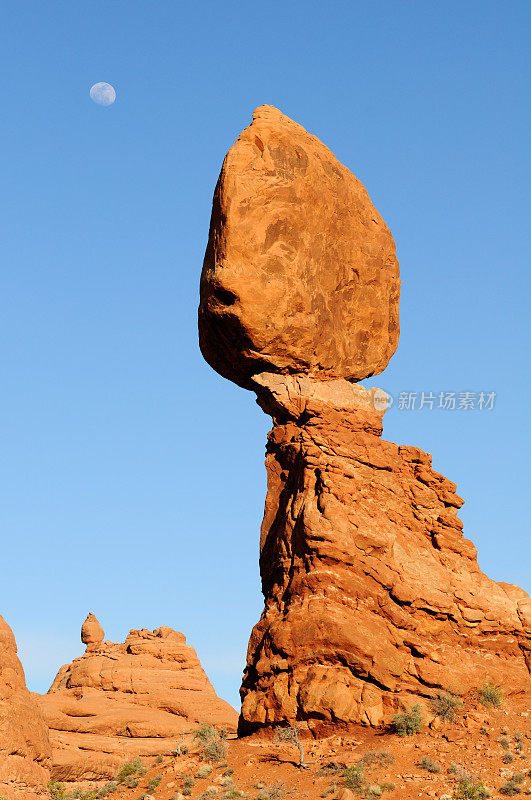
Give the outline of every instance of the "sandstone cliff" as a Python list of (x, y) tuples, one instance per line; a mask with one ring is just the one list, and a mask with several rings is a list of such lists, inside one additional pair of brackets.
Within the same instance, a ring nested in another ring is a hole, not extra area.
[(230, 730), (235, 730), (238, 715), (229, 704), (217, 697), (192, 647), (186, 644), (186, 636), (167, 627), (161, 627), (152, 632), (147, 630), (131, 630), (123, 645), (103, 640), (103, 630), (94, 616), (90, 614), (83, 626), (82, 638), (87, 647), (85, 654), (60, 669), (47, 695), (39, 699), (49, 728), (53, 752), (52, 776), (58, 780), (95, 780), (113, 775), (124, 759), (134, 756), (167, 754), (178, 747), (181, 734), (203, 721)]
[(17, 655), (17, 649), (14, 636), (4, 619), (0, 615), (0, 795), (12, 800), (32, 800), (44, 794), (44, 788), (49, 777), (48, 766), (51, 754), (48, 732), (40, 709), (26, 687), (24, 672)]

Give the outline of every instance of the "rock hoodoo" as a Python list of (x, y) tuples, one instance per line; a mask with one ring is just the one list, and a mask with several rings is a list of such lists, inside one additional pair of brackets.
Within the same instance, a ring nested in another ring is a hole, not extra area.
[(383, 371), (398, 343), (399, 274), (393, 238), (362, 184), (315, 136), (271, 106), (263, 106), (255, 110), (252, 124), (242, 133), (225, 158), (214, 196), (209, 238), (202, 275), (199, 317), (200, 345), (205, 359), (222, 375), (249, 389), (252, 376), (259, 372), (303, 373), (323, 378), (358, 380)]
[(49, 776), (48, 768), (51, 752), (47, 728), (44, 722), (41, 710), (26, 687), (24, 672), (18, 657), (15, 639), (11, 630), (0, 615), (0, 795), (12, 800), (32, 800), (43, 795)]
[[(96, 780), (112, 776), (124, 759), (134, 756), (167, 754), (179, 746), (181, 734), (201, 721), (231, 730), (236, 728), (237, 714), (229, 704), (218, 698), (201, 665), (193, 648), (186, 644), (186, 637), (166, 626), (152, 632), (147, 630), (131, 630), (123, 645), (105, 641), (88, 643), (86, 653), (60, 669), (47, 695), (39, 699), (49, 728), (53, 752), (52, 776), (58, 780)], [(84, 622), (82, 637), (84, 642), (104, 632), (94, 616), (89, 614), (90, 628)]]
[(104, 639), (104, 631), (97, 619), (93, 613), (89, 613), (81, 628), (81, 642), (86, 645), (87, 650), (98, 649)]
[(475, 545), (464, 537), (457, 514), (462, 503), (452, 482), (432, 469), (430, 455), (416, 448), (382, 441), (382, 395), (349, 383), (384, 369), (398, 341), (398, 270), (391, 236), (361, 185), (316, 138), (273, 108), (263, 106), (226, 156), (214, 197), (210, 234), (201, 281), (200, 342), (205, 359), (222, 375), (256, 392), (260, 407), (274, 419), (266, 454), (268, 488), (259, 548), (265, 609), (251, 636), (243, 684), (240, 729), (243, 733), (287, 720), (305, 721), (314, 730), (332, 723), (382, 725), (399, 709), (443, 690), (463, 695), (489, 681), (502, 685), (505, 694), (531, 692), (531, 598), (520, 588), (491, 581), (478, 568)]

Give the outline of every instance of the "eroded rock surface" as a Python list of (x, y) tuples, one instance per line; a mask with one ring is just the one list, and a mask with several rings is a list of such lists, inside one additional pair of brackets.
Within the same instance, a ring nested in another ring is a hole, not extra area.
[(268, 490), (261, 536), (261, 570), (265, 609), (251, 636), (242, 691), (241, 732), (288, 720), (304, 720), (316, 730), (331, 722), (382, 725), (401, 707), (434, 695), (440, 689), (463, 695), (489, 681), (501, 686), (507, 695), (531, 691), (531, 598), (520, 588), (490, 581), (478, 568), (475, 545), (464, 537), (457, 513), (463, 502), (451, 481), (431, 469), (431, 456), (415, 447), (401, 446), (381, 440), (383, 412), (374, 410), (374, 393), (340, 380), (325, 385), (310, 380), (268, 374), (257, 376), (259, 403), (275, 420), (267, 445)]
[(209, 238), (202, 275), (199, 317), (200, 345), (204, 357), (217, 372), (243, 386), (250, 389), (252, 376), (258, 372), (305, 373), (327, 379), (340, 377), (355, 381), (383, 371), (398, 343), (399, 272), (392, 235), (360, 182), (318, 138), (270, 105), (255, 110), (252, 124), (244, 130), (226, 155), (214, 196)]
[(68, 781), (93, 780), (113, 776), (124, 759), (134, 756), (167, 754), (178, 747), (181, 734), (201, 721), (234, 731), (237, 721), (237, 713), (228, 703), (218, 698), (202, 667), (193, 648), (186, 644), (185, 636), (168, 627), (161, 627), (152, 632), (147, 630), (131, 630), (124, 644), (88, 642), (86, 654), (60, 669), (48, 693), (39, 699), (50, 731), (53, 754), (52, 774), (55, 779)]
[(32, 800), (43, 795), (49, 776), (48, 766), (51, 754), (48, 732), (40, 708), (26, 687), (24, 671), (18, 658), (15, 639), (11, 629), (0, 615), (0, 795), (11, 800)]

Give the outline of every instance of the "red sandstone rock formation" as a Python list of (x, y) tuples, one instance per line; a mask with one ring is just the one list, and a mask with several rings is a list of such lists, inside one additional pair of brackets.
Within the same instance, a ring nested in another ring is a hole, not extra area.
[(381, 439), (383, 412), (374, 410), (373, 393), (339, 380), (322, 384), (302, 378), (260, 375), (259, 403), (275, 420), (267, 445), (268, 492), (261, 536), (261, 569), (265, 608), (261, 619), (252, 632), (242, 690), (241, 731), (287, 720), (305, 720), (315, 729), (328, 722), (383, 724), (400, 708), (444, 690), (463, 695), (491, 680), (507, 694), (531, 692), (531, 598), (520, 588), (490, 581), (477, 566), (475, 545), (464, 537), (457, 513), (463, 502), (455, 493), (456, 485), (432, 469), (430, 455), (415, 447), (399, 446)]
[(47, 768), (51, 753), (48, 732), (39, 708), (26, 687), (24, 672), (17, 655), (17, 649), (13, 633), (0, 615), (0, 795), (12, 800), (32, 800), (43, 795), (49, 775)]
[(322, 377), (340, 377), (356, 381), (384, 370), (398, 343), (399, 276), (393, 238), (362, 184), (318, 139), (272, 106), (263, 106), (255, 110), (252, 124), (244, 130), (225, 158), (214, 197), (209, 239), (202, 273), (199, 318), (200, 344), (204, 357), (220, 374), (249, 389), (251, 375), (265, 371), (287, 373), (301, 372)]
[(506, 693), (531, 692), (531, 598), (521, 589), (489, 580), (478, 568), (475, 546), (463, 536), (455, 484), (431, 469), (431, 456), (414, 447), (400, 446), (382, 440), (382, 397), (348, 383), (383, 370), (398, 342), (398, 273), (392, 237), (357, 179), (317, 140), (278, 111), (268, 106), (256, 110), (253, 122), (227, 154), (215, 192), (209, 240), (202, 274), (199, 316), (200, 347), (206, 359), (221, 375), (257, 392), (259, 405), (275, 420), (267, 446), (268, 491), (261, 537), (261, 570), (265, 609), (251, 636), (242, 690), (241, 732), (285, 721), (304, 720), (313, 730), (328, 723), (384, 724), (399, 707), (443, 690), (463, 695), (488, 680), (501, 685)]
[[(50, 732), (53, 754), (52, 776), (58, 780), (93, 780), (112, 776), (124, 759), (139, 755), (167, 754), (178, 747), (181, 734), (201, 721), (231, 730), (236, 728), (237, 714), (229, 704), (217, 697), (192, 647), (186, 644), (185, 636), (165, 626), (152, 632), (145, 630), (131, 630), (124, 644), (107, 642), (94, 643), (85, 622), (83, 626), (84, 641), (89, 640), (86, 653), (60, 669), (50, 690), (40, 701)], [(101, 629), (93, 617), (91, 632)]]
[(86, 645), (87, 651), (99, 648), (104, 639), (104, 631), (97, 619), (93, 613), (89, 613), (81, 628), (81, 642)]

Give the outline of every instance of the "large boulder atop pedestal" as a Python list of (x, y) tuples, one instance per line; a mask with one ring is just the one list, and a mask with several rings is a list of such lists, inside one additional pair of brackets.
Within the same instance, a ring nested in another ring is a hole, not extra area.
[(262, 372), (303, 373), (324, 379), (341, 378), (354, 382), (383, 371), (397, 346), (399, 334), (398, 310), (400, 281), (393, 237), (361, 183), (317, 137), (270, 105), (255, 110), (252, 121), (226, 155), (214, 195), (210, 232), (201, 280), (201, 300), (199, 314), (200, 347), (207, 362), (223, 376), (249, 389), (253, 374)]

